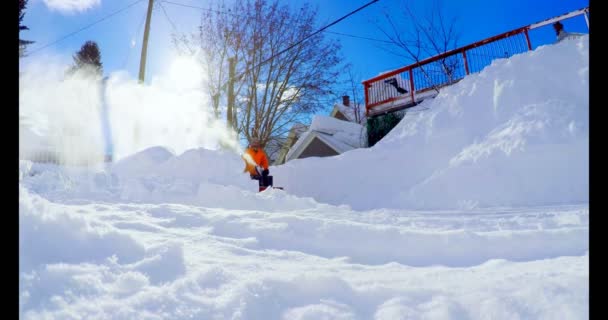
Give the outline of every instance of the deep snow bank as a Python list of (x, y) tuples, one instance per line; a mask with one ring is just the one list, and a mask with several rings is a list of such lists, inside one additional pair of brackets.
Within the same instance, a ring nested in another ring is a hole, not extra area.
[(312, 197), (319, 201), (335, 204), (347, 204), (356, 209), (368, 209), (381, 207), (400, 208), (468, 208), (478, 206), (522, 206), (588, 202), (588, 144), (589, 38), (585, 37), (539, 48), (534, 51), (495, 61), (481, 72), (467, 77), (453, 86), (443, 89), (435, 99), (423, 103), (414, 109), (381, 141), (372, 148), (351, 151), (332, 158), (310, 158), (292, 161), (273, 170), (276, 184), (284, 185), (292, 194)]
[(201, 148), (189, 150), (177, 156), (164, 147), (151, 147), (105, 167), (90, 168), (37, 163), (26, 161), (20, 161), (20, 184), (30, 192), (54, 202), (77, 204), (98, 202), (169, 203), (187, 204), (215, 208), (253, 210), (263, 210), (272, 212), (319, 208), (336, 207), (320, 203), (309, 197), (299, 197), (276, 189), (258, 193), (258, 181), (249, 179), (249, 174), (243, 172), (244, 162), (238, 154), (230, 151), (218, 151)]

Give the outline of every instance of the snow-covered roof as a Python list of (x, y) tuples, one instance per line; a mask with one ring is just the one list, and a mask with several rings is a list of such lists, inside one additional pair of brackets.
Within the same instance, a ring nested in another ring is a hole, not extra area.
[(366, 147), (367, 135), (365, 127), (356, 123), (341, 120), (328, 116), (315, 115), (309, 128), (298, 140), (289, 151), (286, 157), (287, 161), (298, 157), (303, 152), (307, 145), (317, 137), (338, 153), (342, 153), (357, 148)]
[(292, 129), (296, 130), (300, 130), (302, 129), (306, 130), (308, 127), (308, 126), (302, 123), (297, 123), (292, 126)]
[(294, 133), (296, 136), (300, 136), (302, 133), (306, 132), (309, 128), (310, 127), (306, 125), (301, 123), (297, 123), (296, 125), (295, 123), (291, 129)]
[[(355, 106), (346, 106), (341, 103), (334, 104), (334, 108), (330, 114), (331, 116), (335, 116), (338, 111), (346, 117), (348, 121), (355, 122), (363, 123), (366, 117), (365, 110), (365, 106), (353, 107)], [(358, 113), (358, 118), (357, 116)]]
[(308, 130), (308, 126), (304, 124), (300, 123), (296, 123), (291, 128), (286, 140), (279, 151), (277, 157), (273, 161), (274, 165), (284, 163), (288, 152), (293, 145), (298, 140), (300, 136)]

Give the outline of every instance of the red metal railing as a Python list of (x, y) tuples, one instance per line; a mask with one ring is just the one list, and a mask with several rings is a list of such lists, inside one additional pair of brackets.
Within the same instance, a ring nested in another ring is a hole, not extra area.
[(529, 35), (529, 30), (550, 24), (554, 22), (582, 14), (589, 12), (588, 7), (527, 26), (516, 29), (434, 56), (404, 67), (388, 72), (367, 80), (363, 81), (366, 111), (369, 116), (373, 111), (386, 112), (412, 105), (428, 96), (434, 96), (437, 89), (455, 83), (471, 73), (479, 72), (496, 58), (504, 58), (533, 49)]

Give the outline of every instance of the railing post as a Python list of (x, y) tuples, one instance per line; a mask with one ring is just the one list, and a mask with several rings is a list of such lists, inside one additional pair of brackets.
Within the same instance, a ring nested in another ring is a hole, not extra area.
[(467, 62), (466, 50), (463, 50), (462, 53), (464, 62), (465, 70), (465, 71), (468, 76), (469, 72), (468, 61)]
[(526, 29), (528, 28), (524, 29), (524, 32), (526, 39), (528, 47), (528, 50), (531, 51), (532, 49), (532, 48), (529, 36), (528, 29)]
[(415, 96), (414, 94), (415, 90), (414, 85), (413, 72), (413, 68), (410, 68), (409, 71), (410, 90), (411, 100), (412, 98), (412, 103), (416, 102), (415, 101)]
[(368, 91), (370, 84), (366, 81), (363, 82), (364, 88), (365, 104), (366, 112), (366, 116), (370, 115), (369, 114), (369, 107), (368, 109), (369, 103), (369, 98)]
[(589, 25), (588, 10), (589, 9), (586, 9), (584, 14), (585, 20), (589, 31), (589, 28), (590, 30)]

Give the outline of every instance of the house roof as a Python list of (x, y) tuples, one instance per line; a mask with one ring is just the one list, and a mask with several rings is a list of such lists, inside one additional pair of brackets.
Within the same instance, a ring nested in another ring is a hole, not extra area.
[(313, 119), (309, 129), (302, 135), (289, 151), (286, 157), (286, 161), (297, 158), (316, 137), (338, 153), (342, 153), (357, 148), (366, 147), (366, 128), (356, 123), (340, 120), (332, 117), (316, 115)]
[(296, 136), (298, 136), (307, 131), (309, 127), (306, 125), (301, 123), (298, 123), (294, 124), (290, 131), (293, 131)]
[[(363, 123), (366, 117), (365, 112), (365, 106), (360, 106), (356, 108), (352, 106), (346, 106), (341, 103), (336, 103), (330, 114), (331, 117), (335, 117), (338, 111), (346, 117), (348, 121), (354, 122), (358, 119), (360, 120), (359, 123)], [(358, 111), (359, 116), (357, 117), (355, 116)]]
[(308, 130), (308, 126), (300, 123), (295, 123), (292, 127), (289, 132), (288, 136), (286, 140), (283, 144), (276, 158), (273, 163), (276, 164), (281, 164), (285, 162), (286, 155), (290, 149), (303, 133), (304, 133)]

